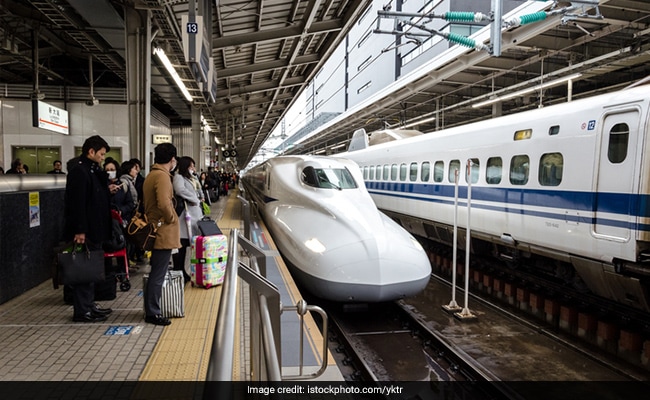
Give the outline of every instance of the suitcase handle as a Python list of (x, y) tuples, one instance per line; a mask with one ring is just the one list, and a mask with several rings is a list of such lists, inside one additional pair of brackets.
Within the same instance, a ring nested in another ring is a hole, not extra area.
[(217, 258), (204, 258), (192, 259), (190, 260), (192, 264), (196, 264), (215, 263), (220, 263), (227, 260), (227, 257), (221, 257)]

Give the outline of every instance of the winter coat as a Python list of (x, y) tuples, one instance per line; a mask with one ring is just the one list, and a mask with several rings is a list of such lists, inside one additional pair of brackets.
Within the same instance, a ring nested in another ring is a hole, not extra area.
[(180, 238), (179, 220), (173, 206), (173, 187), (171, 174), (164, 168), (158, 164), (154, 164), (146, 178), (143, 187), (144, 206), (145, 214), (150, 222), (160, 222), (163, 224), (158, 228), (154, 249), (173, 249), (181, 247)]
[(82, 155), (74, 164), (73, 168), (69, 170), (66, 182), (66, 186), (64, 206), (65, 226), (65, 235), (64, 240), (72, 240), (77, 233), (84, 233), (89, 242), (98, 245), (111, 238), (110, 192), (108, 186), (108, 176), (97, 163)]
[(196, 182), (192, 179), (188, 179), (177, 173), (173, 178), (174, 193), (185, 201), (187, 206), (186, 208), (179, 217), (180, 221), (180, 236), (184, 239), (192, 239), (188, 234), (188, 230), (186, 220), (186, 215), (189, 209), (191, 231), (192, 229), (192, 236), (200, 235), (197, 222), (201, 219), (203, 215), (199, 197), (196, 186), (198, 182)]
[[(119, 189), (111, 196), (111, 206), (119, 211), (122, 219), (128, 223), (134, 214), (137, 203), (137, 195), (133, 186), (133, 191), (129, 191), (128, 187), (129, 181), (125, 177), (121, 180), (117, 180), (113, 183), (119, 184)], [(134, 193), (136, 196), (135, 200), (133, 197)]]

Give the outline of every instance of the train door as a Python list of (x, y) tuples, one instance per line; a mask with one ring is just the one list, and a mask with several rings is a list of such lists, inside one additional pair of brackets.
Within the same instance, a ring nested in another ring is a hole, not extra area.
[(635, 182), (636, 158), (638, 135), (639, 113), (636, 109), (621, 112), (611, 113), (605, 116), (601, 138), (600, 156), (597, 177), (595, 199), (595, 218), (594, 233), (620, 240), (629, 240), (631, 233), (629, 216), (632, 209), (633, 195)]

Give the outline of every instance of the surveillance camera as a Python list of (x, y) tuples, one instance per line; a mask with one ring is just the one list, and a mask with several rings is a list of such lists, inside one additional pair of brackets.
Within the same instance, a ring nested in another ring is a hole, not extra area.
[(94, 106), (99, 104), (99, 100), (93, 97), (85, 102), (86, 105), (89, 106)]

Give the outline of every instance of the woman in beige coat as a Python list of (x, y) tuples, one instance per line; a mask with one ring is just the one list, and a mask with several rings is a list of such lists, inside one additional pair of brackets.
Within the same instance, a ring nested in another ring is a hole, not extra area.
[(170, 171), (175, 168), (176, 160), (176, 148), (170, 143), (162, 143), (155, 147), (154, 165), (145, 179), (143, 187), (144, 207), (146, 216), (149, 221), (156, 221), (160, 222), (150, 260), (151, 270), (147, 284), (144, 301), (145, 313), (145, 321), (157, 325), (168, 325), (172, 322), (161, 315), (160, 303), (163, 281), (168, 270), (172, 249), (180, 248), (180, 230), (179, 221), (173, 206), (173, 186)]

